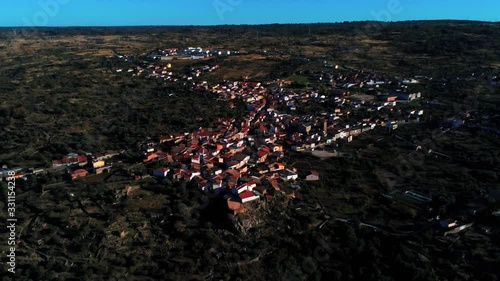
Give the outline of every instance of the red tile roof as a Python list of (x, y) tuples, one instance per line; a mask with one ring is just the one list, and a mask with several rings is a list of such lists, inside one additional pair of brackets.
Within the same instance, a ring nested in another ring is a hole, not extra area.
[(234, 201), (229, 200), (227, 201), (228, 207), (231, 210), (237, 210), (241, 208), (242, 208), (242, 204), (238, 202), (234, 202)]
[(222, 158), (229, 158), (233, 156), (233, 154), (229, 152), (227, 153), (223, 155), (222, 154)]
[(241, 193), (240, 192), (239, 196), (242, 200), (243, 199), (255, 196), (255, 194), (251, 191), (245, 191)]
[(230, 177), (234, 179), (238, 179), (240, 177), (240, 173), (238, 171), (234, 170), (227, 170), (226, 173), (230, 175)]
[(78, 162), (78, 157), (66, 156), (65, 155), (62, 159), (62, 162), (66, 164), (68, 164)]
[(159, 168), (154, 171), (159, 172), (164, 172), (162, 173), (167, 172), (170, 170), (168, 168), (162, 167), (163, 168)]
[(72, 178), (81, 177), (88, 175), (88, 172), (84, 169), (79, 169), (75, 170), (72, 174)]
[(257, 154), (259, 157), (263, 157), (267, 155), (268, 154), (264, 151), (261, 150), (257, 152)]

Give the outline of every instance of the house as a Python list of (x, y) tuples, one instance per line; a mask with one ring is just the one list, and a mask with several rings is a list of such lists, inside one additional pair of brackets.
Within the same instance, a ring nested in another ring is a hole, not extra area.
[(175, 171), (174, 169), (173, 179), (174, 181), (178, 181), (182, 179), (183, 177), (183, 173), (185, 172), (181, 169), (176, 169)]
[(84, 177), (88, 175), (88, 174), (87, 170), (83, 169), (78, 169), (74, 171), (73, 172), (71, 175), (72, 179), (75, 179), (79, 177)]
[(98, 159), (94, 160), (93, 159), (92, 164), (93, 168), (99, 168), (105, 166), (105, 162), (102, 160), (96, 160)]
[(395, 95), (378, 95), (377, 98), (378, 101), (389, 102), (395, 102), (398, 97)]
[(294, 172), (288, 169), (285, 169), (280, 175), (281, 179), (283, 179), (285, 181), (296, 180), (298, 177), (298, 175)]
[(212, 190), (215, 192), (220, 192), (224, 190), (224, 186), (223, 188), (221, 180), (215, 180), (212, 185)]
[(248, 126), (246, 126), (242, 128), (239, 134), (239, 137), (242, 138), (246, 137), (247, 136), (250, 129), (250, 127)]
[(258, 157), (257, 161), (258, 163), (262, 163), (266, 161), (268, 154), (269, 153), (263, 150), (259, 150), (257, 153), (257, 157)]
[(190, 175), (189, 181), (190, 180), (191, 180), (196, 177), (200, 177), (201, 175), (201, 171), (196, 169), (193, 169), (189, 171)]
[(52, 160), (52, 166), (55, 167), (60, 167), (65, 165), (63, 163), (62, 160)]
[(310, 175), (306, 176), (306, 181), (318, 181), (319, 179), (319, 173), (316, 171), (314, 171), (312, 170)]
[(24, 173), (18, 171), (18, 172), (15, 173), (14, 176), (15, 179), (19, 179), (24, 177), (25, 176)]
[(279, 144), (273, 144), (271, 147), (273, 152), (282, 152), (283, 150), (283, 146)]
[(362, 133), (362, 129), (358, 128), (356, 129), (351, 129), (350, 132), (350, 136), (356, 136), (361, 134)]
[(167, 175), (170, 170), (169, 168), (161, 167), (163, 168), (159, 168), (153, 171), (153, 176), (164, 178), (168, 176)]
[(75, 153), (69, 153), (69, 154), (63, 157), (62, 160), (54, 160), (52, 161), (53, 167), (67, 166), (76, 165), (83, 166), (87, 164), (87, 156), (83, 155), (79, 155)]
[(259, 199), (259, 196), (255, 195), (252, 191), (245, 191), (241, 193), (240, 192), (239, 196), (241, 200), (242, 203), (245, 203), (253, 201)]
[(160, 151), (158, 151), (156, 152), (158, 160), (168, 159), (168, 158), (170, 155), (166, 152)]
[(397, 96), (397, 100), (404, 100), (411, 101), (421, 97), (421, 93), (411, 93), (411, 94), (406, 92), (398, 91), (394, 93), (391, 94)]
[(64, 156), (62, 160), (64, 164), (69, 165), (67, 166), (71, 165), (83, 163), (86, 163), (87, 159), (86, 156), (80, 156), (76, 154), (72, 153), (71, 153), (66, 156)]
[(250, 159), (250, 156), (246, 155), (242, 153), (238, 154), (237, 154), (232, 158), (236, 161), (237, 161), (236, 169), (239, 169), (248, 163)]
[(227, 200), (227, 205), (230, 212), (234, 215), (244, 212), (245, 209), (243, 205), (239, 202), (233, 198)]
[(241, 175), (239, 174), (241, 173), (236, 170), (235, 170), (229, 169), (231, 170), (226, 170), (226, 174), (229, 180), (233, 180), (235, 181), (239, 179)]
[(443, 228), (451, 228), (457, 226), (457, 222), (456, 220), (448, 219), (446, 220), (441, 220), (440, 222), (440, 226)]
[(195, 155), (191, 156), (191, 163), (194, 164), (200, 164), (201, 162), (201, 157), (198, 153), (198, 155)]
[(284, 170), (285, 168), (285, 164), (283, 163), (276, 162), (269, 165), (269, 171), (277, 171)]
[(233, 193), (240, 194), (243, 192), (248, 191), (254, 191), (252, 190), (256, 187), (256, 183), (252, 182), (248, 182), (248, 183), (243, 184), (238, 187), (234, 189)]
[(158, 157), (156, 153), (151, 153), (149, 154), (148, 154), (144, 157), (143, 162), (149, 162)]
[(88, 160), (87, 161), (87, 156), (85, 155), (81, 155), (77, 156), (77, 161), (79, 166), (83, 166), (86, 165)]

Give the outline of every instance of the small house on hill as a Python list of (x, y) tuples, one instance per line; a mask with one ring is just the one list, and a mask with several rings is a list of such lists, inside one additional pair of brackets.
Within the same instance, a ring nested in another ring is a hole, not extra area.
[(72, 179), (75, 179), (79, 177), (84, 177), (88, 175), (88, 171), (84, 169), (78, 169), (74, 171), (73, 172), (71, 175)]
[(170, 170), (169, 168), (161, 167), (163, 168), (159, 168), (153, 171), (153, 176), (158, 177), (164, 178), (168, 176), (167, 175)]
[(319, 173), (316, 171), (311, 171), (311, 174), (307, 175), (306, 177), (306, 181), (318, 181), (319, 179)]
[(259, 196), (255, 195), (252, 191), (245, 191), (241, 193), (240, 192), (239, 196), (241, 200), (242, 203), (245, 203), (253, 201), (259, 199)]

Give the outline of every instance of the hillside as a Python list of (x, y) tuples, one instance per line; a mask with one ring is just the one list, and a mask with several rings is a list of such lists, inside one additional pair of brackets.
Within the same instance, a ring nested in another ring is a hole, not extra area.
[[(4, 165), (0, 208), (7, 208), (8, 169), (15, 169), (17, 224), (17, 275), (2, 280), (425, 280), (496, 280), (499, 257), (500, 220), (492, 214), (500, 208), (498, 179), (500, 175), (499, 105), (500, 23), (458, 21), (413, 21), (388, 23), (356, 22), (293, 25), (52, 28), (0, 28), (0, 165)], [(255, 183), (257, 192), (246, 190), (259, 199), (245, 203), (237, 188)], [(75, 155), (87, 159), (67, 166), (61, 164)], [(398, 95), (409, 95), (403, 102)], [(74, 176), (79, 169), (85, 176)]]

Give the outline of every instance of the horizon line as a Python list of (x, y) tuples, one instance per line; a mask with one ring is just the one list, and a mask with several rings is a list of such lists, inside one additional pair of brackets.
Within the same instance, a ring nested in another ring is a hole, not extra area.
[(311, 24), (315, 25), (328, 24), (341, 24), (364, 23), (368, 22), (389, 23), (419, 22), (430, 22), (447, 21), (464, 22), (487, 23), (494, 23), (492, 24), (500, 23), (500, 21), (477, 20), (463, 19), (417, 19), (413, 20), (386, 21), (368, 20), (343, 21), (335, 22), (314, 22), (292, 23), (258, 23), (248, 24), (244, 23), (236, 24), (238, 23), (230, 24), (217, 24), (195, 25), (146, 25), (78, 25), (57, 25), (35, 26), (37, 25), (29, 26), (26, 25), (22, 26), (0, 26), (0, 28), (69, 28), (74, 27), (74, 28), (97, 27), (207, 27), (230, 26), (254, 26), (277, 25), (306, 25)]

